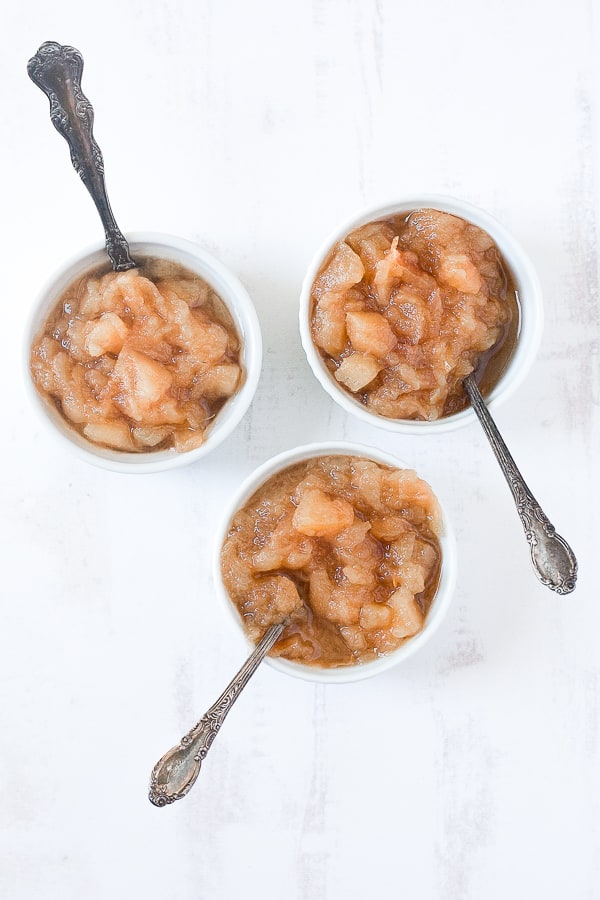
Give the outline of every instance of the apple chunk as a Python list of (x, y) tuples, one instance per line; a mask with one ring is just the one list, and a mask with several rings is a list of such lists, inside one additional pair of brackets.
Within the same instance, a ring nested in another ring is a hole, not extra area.
[(418, 633), (422, 628), (424, 623), (424, 615), (412, 592), (406, 587), (401, 587), (392, 593), (388, 601), (394, 612), (394, 619), (392, 631), (395, 636), (401, 638), (406, 638), (411, 637)]
[(119, 382), (122, 393), (120, 404), (125, 412), (136, 421), (142, 422), (144, 418), (144, 413), (161, 400), (170, 388), (172, 381), (172, 376), (166, 367), (142, 353), (125, 348), (120, 353), (113, 371), (113, 378)]
[(331, 537), (337, 535), (351, 525), (354, 519), (354, 511), (352, 505), (340, 497), (333, 497), (318, 488), (313, 488), (305, 491), (294, 513), (292, 522), (295, 529), (301, 533), (311, 537)]
[(112, 421), (103, 423), (90, 423), (85, 426), (83, 430), (84, 435), (90, 440), (103, 445), (119, 450), (126, 451), (135, 451), (136, 448), (131, 437), (130, 430), (126, 423), (117, 421)]
[(349, 356), (344, 358), (335, 373), (336, 380), (343, 384), (353, 392), (356, 392), (367, 386), (377, 375), (381, 369), (379, 363), (371, 356), (357, 352), (353, 352)]
[(99, 357), (106, 353), (117, 354), (121, 351), (129, 330), (127, 326), (119, 316), (112, 312), (104, 312), (99, 318), (88, 322), (85, 328), (84, 348), (93, 359)]
[(360, 352), (369, 353), (378, 358), (383, 359), (397, 344), (397, 338), (385, 317), (379, 313), (368, 311), (351, 311), (346, 314), (346, 326), (349, 338), (353, 348)]

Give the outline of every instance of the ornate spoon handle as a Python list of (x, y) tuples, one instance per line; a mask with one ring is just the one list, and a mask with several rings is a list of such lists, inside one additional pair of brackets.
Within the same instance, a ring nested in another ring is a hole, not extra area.
[(489, 412), (472, 374), (465, 378), (463, 383), (472, 405), (486, 434), (512, 492), (531, 552), (531, 558), (535, 572), (542, 583), (559, 594), (567, 594), (574, 590), (577, 576), (577, 561), (571, 548), (565, 540), (558, 534), (527, 486), (498, 430), (496, 425)]
[(83, 69), (83, 59), (81, 53), (73, 47), (61, 45), (55, 42), (46, 42), (40, 46), (36, 55), (30, 59), (27, 68), (30, 78), (50, 99), (50, 117), (55, 127), (69, 144), (72, 164), (89, 191), (99, 212), (105, 230), (107, 251), (115, 271), (122, 271), (135, 267), (135, 262), (131, 259), (127, 242), (117, 225), (108, 200), (104, 177), (104, 167), (102, 153), (93, 136), (94, 111), (91, 104), (81, 90), (81, 80)]
[(211, 746), (233, 704), (265, 656), (277, 640), (284, 628), (285, 622), (270, 627), (246, 662), (225, 690), (197, 724), (183, 737), (178, 745), (167, 752), (154, 767), (151, 775), (149, 799), (156, 806), (162, 807), (179, 799), (187, 794), (197, 779), (202, 762)]

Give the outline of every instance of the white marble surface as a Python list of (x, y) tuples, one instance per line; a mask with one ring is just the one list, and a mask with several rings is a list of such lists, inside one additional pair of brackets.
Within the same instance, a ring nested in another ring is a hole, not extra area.
[[(2, 379), (5, 385), (2, 447), (0, 659), (0, 896), (13, 900), (126, 898), (339, 900), (367, 896), (457, 900), (600, 897), (599, 604), (593, 564), (598, 552), (598, 184), (599, 22), (593, 0), (507, 0), (401, 3), (390, 0), (317, 0), (311, 3), (107, 0), (102, 4), (32, 0), (4, 9), (2, 182), (4, 263)], [(221, 453), (186, 470), (136, 477), (98, 471), (65, 455), (39, 430), (19, 385), (19, 338), (28, 307), (46, 273), (71, 252), (100, 236), (95, 210), (69, 164), (66, 145), (49, 124), (47, 101), (25, 76), (25, 62), (47, 38), (76, 45), (87, 59), (84, 86), (96, 109), (96, 135), (104, 151), (111, 199), (123, 228), (170, 231), (200, 242), (238, 273), (256, 302), (266, 346), (262, 379), (253, 407)], [(270, 455), (301, 442), (329, 437), (356, 439), (388, 448), (414, 464), (446, 496), (459, 541), (459, 584), (449, 616), (435, 639), (406, 665), (369, 682), (332, 688), (302, 683), (263, 667), (226, 724), (190, 797), (161, 811), (145, 799), (150, 766), (206, 708), (241, 661), (244, 646), (213, 600), (209, 568), (214, 518), (240, 479)], [(332, 405), (309, 371), (297, 335), (296, 304), (304, 268), (326, 232), (357, 208), (418, 190), (448, 192), (483, 206), (514, 231), (538, 265), (548, 319), (540, 356), (524, 387), (496, 417), (533, 489), (578, 553), (581, 572), (576, 594), (560, 599), (536, 583), (509, 492), (478, 426), (436, 438), (398, 438), (350, 419)]]

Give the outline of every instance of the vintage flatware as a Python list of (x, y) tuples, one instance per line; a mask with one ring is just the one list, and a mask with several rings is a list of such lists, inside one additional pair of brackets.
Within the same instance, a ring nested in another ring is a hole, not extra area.
[(571, 547), (556, 530), (527, 486), (492, 417), (479, 390), (474, 375), (470, 374), (464, 379), (463, 384), (472, 406), (483, 428), (510, 488), (530, 547), (532, 563), (537, 576), (542, 584), (559, 594), (568, 594), (574, 590), (577, 577), (577, 561)]
[(30, 78), (50, 99), (50, 117), (53, 124), (69, 145), (72, 164), (86, 186), (93, 199), (101, 218), (105, 231), (107, 252), (115, 271), (123, 271), (135, 267), (135, 263), (131, 258), (127, 241), (118, 227), (110, 206), (105, 185), (103, 156), (93, 136), (94, 111), (91, 104), (80, 88), (83, 69), (83, 58), (80, 52), (74, 48), (53, 42), (44, 42), (28, 63), (27, 70)]
[(268, 652), (277, 640), (284, 628), (285, 622), (270, 627), (240, 670), (218, 699), (209, 709), (198, 723), (181, 740), (179, 744), (167, 752), (154, 767), (150, 779), (149, 799), (155, 806), (162, 807), (179, 799), (187, 794), (197, 779), (202, 763), (232, 706)]

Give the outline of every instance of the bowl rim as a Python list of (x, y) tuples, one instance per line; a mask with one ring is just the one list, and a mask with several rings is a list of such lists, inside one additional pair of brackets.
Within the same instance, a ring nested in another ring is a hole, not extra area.
[(538, 353), (543, 333), (543, 309), (541, 285), (535, 269), (529, 257), (509, 230), (492, 215), (479, 207), (453, 196), (435, 193), (412, 194), (389, 202), (362, 208), (336, 226), (322, 242), (309, 263), (302, 283), (299, 305), (299, 327), (302, 345), (311, 370), (321, 385), (335, 402), (347, 412), (378, 428), (399, 433), (422, 435), (447, 432), (470, 424), (476, 420), (476, 415), (470, 406), (458, 413), (433, 421), (401, 420), (387, 418), (369, 411), (338, 384), (328, 370), (312, 340), (310, 329), (311, 288), (319, 269), (327, 255), (336, 242), (343, 239), (354, 229), (369, 222), (389, 216), (422, 208), (431, 208), (456, 215), (487, 231), (494, 240), (510, 270), (519, 290), (520, 321), (516, 345), (505, 369), (486, 399), (489, 408), (494, 409), (509, 398), (525, 379)]
[[(58, 266), (42, 283), (28, 313), (23, 332), (22, 375), (25, 391), (38, 420), (55, 442), (86, 462), (101, 468), (123, 473), (142, 474), (169, 470), (193, 463), (207, 455), (225, 440), (237, 426), (249, 408), (257, 388), (262, 367), (262, 337), (258, 316), (248, 292), (237, 276), (210, 252), (191, 240), (163, 232), (133, 231), (124, 235), (131, 246), (144, 245), (165, 251), (166, 258), (170, 249), (199, 263), (193, 269), (216, 289), (230, 312), (242, 337), (242, 355), (246, 377), (241, 389), (225, 404), (208, 433), (206, 440), (200, 447), (181, 453), (170, 451), (131, 453), (94, 446), (66, 423), (48, 400), (38, 393), (30, 374), (31, 343), (40, 332), (41, 322), (71, 280), (97, 264), (93, 258), (105, 253), (105, 242), (97, 241), (75, 252)], [(221, 416), (227, 409), (230, 414)], [(222, 296), (224, 286), (227, 296)]]
[[(446, 504), (434, 490), (442, 511), (443, 533), (439, 539), (442, 555), (442, 562), (439, 583), (422, 631), (388, 655), (362, 664), (330, 669), (309, 666), (277, 658), (265, 657), (266, 664), (280, 672), (306, 681), (324, 683), (348, 683), (366, 679), (393, 668), (415, 653), (432, 638), (446, 615), (455, 590), (457, 563), (456, 543)], [(217, 527), (213, 552), (213, 582), (221, 609), (243, 639), (249, 651), (255, 647), (244, 631), (239, 615), (227, 592), (221, 575), (220, 558), (222, 545), (233, 516), (240, 506), (272, 475), (298, 462), (325, 455), (361, 456), (398, 468), (414, 469), (390, 452), (355, 442), (341, 440), (315, 442), (288, 449), (263, 462), (246, 478), (232, 494)]]

